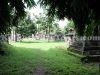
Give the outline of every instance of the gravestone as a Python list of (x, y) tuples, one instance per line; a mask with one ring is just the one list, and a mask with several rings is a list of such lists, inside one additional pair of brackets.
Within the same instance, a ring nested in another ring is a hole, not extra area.
[[(91, 36), (91, 39), (88, 40), (89, 39), (81, 40), (81, 38), (77, 40), (75, 40), (73, 42), (72, 45), (69, 46), (68, 50), (72, 51), (73, 52), (83, 55), (89, 58), (90, 62), (91, 60), (94, 61), (94, 59), (96, 59), (95, 61), (99, 61), (99, 59), (98, 59), (100, 57), (100, 35), (99, 34), (100, 34), (99, 30), (100, 31), (100, 27), (96, 27), (96, 29), (94, 31), (93, 37)], [(89, 37), (86, 37), (89, 38)], [(98, 37), (96, 38), (96, 37)], [(95, 39), (94, 39), (95, 38)], [(97, 39), (97, 40), (96, 40)], [(93, 59), (93, 60), (92, 59)]]
[(73, 41), (72, 36), (73, 38), (73, 34), (66, 34), (64, 37), (65, 41), (68, 46), (71, 45), (72, 41)]
[(55, 35), (55, 40), (61, 41), (64, 40), (64, 35), (62, 31), (60, 30), (56, 32)]

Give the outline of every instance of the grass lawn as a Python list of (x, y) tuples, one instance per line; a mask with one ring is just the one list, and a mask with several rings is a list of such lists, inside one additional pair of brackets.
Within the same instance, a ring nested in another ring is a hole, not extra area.
[(48, 43), (48, 40), (34, 40), (28, 39), (24, 39), (22, 42), (18, 42), (14, 43), (16, 42), (11, 42), (11, 44), (17, 47), (31, 48), (37, 48), (35, 49), (39, 48), (37, 49), (47, 50), (51, 48), (55, 48), (57, 46), (66, 46), (66, 43), (65, 42), (57, 41), (52, 41)]
[(60, 46), (66, 46), (66, 43), (64, 42), (59, 42), (55, 41), (55, 42), (53, 41), (49, 43), (46, 41), (39, 41), (25, 40), (22, 42), (10, 42), (11, 45), (14, 45), (12, 46), (8, 46), (6, 47), (10, 50), (8, 51), (10, 54), (4, 56), (0, 56), (0, 75), (35, 75), (36, 70), (40, 67), (41, 64), (43, 68), (42, 68), (45, 73), (45, 75), (98, 75), (98, 67), (92, 63), (85, 64), (81, 63), (80, 59), (77, 58), (68, 54), (62, 50), (58, 48), (55, 47)]

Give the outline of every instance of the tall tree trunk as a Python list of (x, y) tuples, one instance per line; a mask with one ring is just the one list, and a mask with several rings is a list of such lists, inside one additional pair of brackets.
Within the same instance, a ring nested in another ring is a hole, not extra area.
[(50, 42), (50, 34), (48, 34), (48, 42)]
[(48, 42), (50, 42), (50, 26), (48, 26)]
[(13, 41), (16, 41), (16, 37), (14, 29), (13, 32)]
[(20, 37), (20, 42), (22, 42), (22, 37), (23, 39), (22, 33)]

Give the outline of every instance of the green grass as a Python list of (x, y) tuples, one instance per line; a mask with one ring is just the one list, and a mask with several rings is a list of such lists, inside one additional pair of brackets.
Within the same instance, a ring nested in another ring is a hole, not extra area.
[(11, 52), (11, 54), (10, 55), (0, 56), (0, 75), (28, 75), (32, 72), (34, 72), (34, 71), (40, 63), (41, 61), (41, 57), (40, 59), (41, 55), (38, 54), (42, 54), (42, 50), (38, 49), (34, 49), (33, 47), (33, 49), (31, 48), (17, 47), (9, 47), (9, 49), (13, 50), (9, 52)]
[(98, 75), (98, 70), (97, 66), (94, 65), (94, 63), (90, 63), (86, 64), (81, 63), (80, 59), (77, 58), (68, 54), (63, 51), (62, 51), (59, 49), (50, 49), (47, 53), (46, 51), (45, 59), (46, 71), (47, 75)]
[(0, 56), (0, 75), (34, 75), (34, 72), (42, 62), (44, 65), (44, 67), (46, 75), (98, 75), (98, 69), (96, 65), (94, 65), (94, 63), (85, 64), (81, 63), (80, 59), (70, 55), (65, 51), (60, 49), (61, 48), (57, 48), (57, 46), (64, 46), (67, 44), (64, 42), (51, 41), (49, 44), (47, 41), (39, 41), (25, 40), (22, 42), (10, 42), (11, 45), (14, 45), (12, 46), (7, 46), (8, 50), (9, 53), (10, 51), (10, 54), (4, 56)]
[(11, 42), (11, 44), (17, 47), (31, 48), (36, 48), (44, 50), (47, 50), (51, 48), (54, 48), (58, 46), (66, 46), (66, 43), (65, 42), (57, 41), (52, 41), (48, 42), (47, 40), (35, 40), (27, 39), (29, 40), (25, 39), (21, 42), (18, 42), (14, 43), (16, 42)]

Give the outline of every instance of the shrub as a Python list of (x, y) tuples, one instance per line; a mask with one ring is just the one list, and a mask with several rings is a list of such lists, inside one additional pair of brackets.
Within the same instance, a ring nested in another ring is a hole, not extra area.
[(3, 55), (1, 56), (6, 55), (7, 55), (11, 53), (12, 46), (9, 44), (3, 41), (0, 46), (0, 55)]

